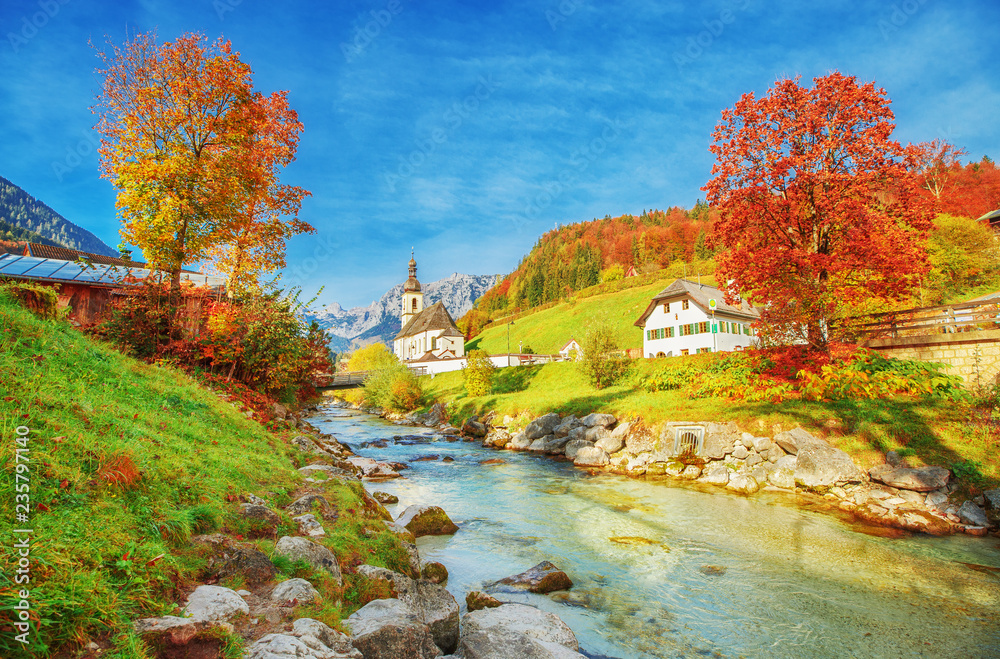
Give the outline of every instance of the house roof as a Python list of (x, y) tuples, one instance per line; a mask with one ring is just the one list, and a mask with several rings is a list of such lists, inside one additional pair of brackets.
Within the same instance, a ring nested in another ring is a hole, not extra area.
[[(0, 254), (0, 277), (59, 282), (70, 282), (97, 286), (118, 288), (122, 286), (134, 284), (160, 271), (134, 267), (129, 267), (107, 264), (96, 264), (86, 267), (74, 260), (53, 259), (9, 254)], [(198, 286), (222, 287), (225, 283), (225, 278), (181, 271), (180, 281), (190, 281)]]
[(988, 221), (992, 225), (1000, 223), (1000, 209), (998, 209), (987, 213), (977, 219), (977, 222)]
[(461, 335), (449, 313), (442, 302), (438, 301), (433, 305), (423, 310), (409, 321), (394, 338), (399, 339), (433, 330), (454, 330), (455, 334), (446, 334), (450, 336), (457, 336)]
[(754, 321), (759, 318), (759, 312), (742, 299), (738, 307), (725, 303), (723, 292), (717, 288), (683, 279), (677, 279), (669, 286), (652, 298), (649, 304), (639, 319), (635, 321), (634, 325), (640, 327), (645, 325), (646, 320), (658, 304), (673, 299), (689, 298), (707, 314), (711, 313), (709, 307), (709, 299), (715, 299), (717, 304), (715, 313), (738, 317)]
[(34, 243), (26, 243), (27, 256), (68, 261), (74, 261), (79, 258), (83, 258), (94, 264), (114, 265), (128, 267), (142, 267), (147, 264), (124, 260), (117, 257), (113, 257), (80, 251), (64, 247)]
[(560, 350), (560, 353), (568, 349), (575, 344), (579, 348), (579, 344), (575, 338), (571, 338)]

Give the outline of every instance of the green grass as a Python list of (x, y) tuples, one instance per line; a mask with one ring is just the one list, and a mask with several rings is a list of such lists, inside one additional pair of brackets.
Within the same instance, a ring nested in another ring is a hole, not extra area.
[[(663, 271), (664, 277), (649, 284), (614, 292), (586, 296), (588, 291), (582, 291), (574, 298), (515, 320), (510, 327), (510, 351), (517, 353), (519, 341), (525, 347), (529, 346), (538, 354), (555, 354), (572, 338), (582, 341), (590, 322), (598, 318), (606, 319), (618, 337), (621, 348), (642, 348), (642, 329), (633, 325), (646, 308), (653, 296), (668, 286), (676, 277), (669, 276)], [(486, 329), (466, 345), (466, 350), (483, 349), (489, 354), (507, 354), (507, 325), (500, 325)], [(715, 282), (711, 277), (705, 275), (701, 281), (712, 286)]]
[[(690, 398), (683, 389), (649, 392), (640, 386), (640, 379), (667, 363), (662, 360), (634, 360), (632, 372), (619, 384), (599, 391), (591, 387), (578, 364), (567, 362), (497, 370), (492, 394), (470, 398), (465, 391), (460, 371), (422, 378), (421, 383), (428, 398), (449, 403), (455, 424), (472, 414), (496, 411), (499, 417), (523, 415), (521, 421), (550, 412), (581, 415), (593, 412), (609, 412), (621, 419), (641, 418), (647, 426), (655, 427), (665, 421), (736, 421), (742, 430), (772, 436), (776, 424), (786, 430), (800, 425), (849, 453), (860, 466), (868, 467), (883, 462), (886, 450), (899, 450), (916, 464), (936, 464), (951, 468), (969, 490), (1000, 486), (1000, 463), (994, 458), (1000, 442), (1000, 433), (987, 424), (970, 423), (971, 407), (945, 399), (901, 396), (885, 399), (828, 401), (786, 400), (780, 403), (736, 401), (723, 398)], [(704, 367), (715, 355), (702, 355), (671, 359), (670, 364)]]
[[(0, 533), (5, 539), (0, 550), (0, 608), (3, 620), (12, 620), (16, 591), (29, 589), (33, 626), (28, 649), (13, 641), (13, 629), (0, 622), (0, 656), (21, 656), (25, 650), (40, 657), (95, 640), (111, 644), (110, 656), (142, 656), (133, 647), (138, 641), (128, 632), (132, 619), (166, 614), (197, 579), (207, 560), (188, 544), (192, 534), (241, 529), (236, 513), (239, 494), (255, 493), (280, 506), (288, 503), (304, 481), (295, 469), (304, 459), (286, 440), (243, 416), (230, 404), (173, 368), (150, 366), (124, 356), (77, 331), (64, 322), (40, 319), (0, 294), (0, 451), (4, 466), (0, 480)], [(333, 479), (322, 486), (327, 496), (346, 510), (335, 524), (326, 524), (331, 539), (325, 541), (345, 565), (363, 556), (366, 562), (396, 566), (402, 549), (387, 530), (364, 509), (358, 492)], [(31, 429), (27, 439), (31, 519), (16, 528), (32, 528), (29, 584), (15, 584), (12, 579), (18, 558), (13, 549), (16, 429), (21, 425)], [(287, 513), (281, 511), (284, 531), (295, 528)], [(361, 603), (345, 602), (345, 611)], [(267, 541), (256, 541), (267, 552)]]

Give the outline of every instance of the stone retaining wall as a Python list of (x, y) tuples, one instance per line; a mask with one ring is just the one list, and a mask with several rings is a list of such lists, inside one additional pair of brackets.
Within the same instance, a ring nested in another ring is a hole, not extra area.
[(982, 330), (982, 331), (889, 338), (870, 341), (866, 345), (886, 357), (934, 362), (947, 364), (946, 373), (963, 377), (968, 386), (988, 386), (1000, 381), (1000, 330)]

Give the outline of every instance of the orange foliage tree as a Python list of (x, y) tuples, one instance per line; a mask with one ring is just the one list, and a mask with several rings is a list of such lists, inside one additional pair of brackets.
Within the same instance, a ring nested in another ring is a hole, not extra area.
[(884, 90), (870, 83), (859, 86), (854, 77), (835, 73), (814, 79), (813, 88), (800, 87), (797, 80), (779, 80), (760, 100), (748, 92), (731, 109), (724, 109), (710, 148), (717, 160), (706, 189), (708, 200), (722, 215), (715, 226), (714, 241), (726, 250), (717, 255), (719, 281), (729, 280), (725, 298), (732, 303), (741, 291), (762, 308), (762, 329), (779, 339), (801, 338), (817, 348), (826, 350), (831, 322), (850, 313), (851, 308), (873, 300), (897, 299), (918, 283), (928, 266), (922, 240), (932, 224), (929, 206), (919, 192), (916, 172), (918, 148), (902, 146), (891, 138), (894, 117)]
[[(107, 51), (98, 52), (104, 66), (98, 72), (104, 81), (93, 110), (98, 116), (102, 175), (118, 188), (117, 206), (123, 218), (122, 238), (140, 247), (151, 264), (170, 273), (176, 290), (181, 268), (212, 255), (229, 258), (231, 276), (244, 277), (243, 273), (283, 257), (284, 237), (312, 228), (296, 219), (277, 228), (281, 214), (296, 214), (306, 190), (278, 184), (277, 170), (293, 160), (302, 126), (283, 92), (266, 97), (253, 90), (252, 71), (222, 38), (210, 44), (202, 34), (188, 34), (159, 46), (153, 34), (142, 34), (120, 47), (109, 42)], [(246, 248), (258, 239), (265, 247), (255, 252)]]

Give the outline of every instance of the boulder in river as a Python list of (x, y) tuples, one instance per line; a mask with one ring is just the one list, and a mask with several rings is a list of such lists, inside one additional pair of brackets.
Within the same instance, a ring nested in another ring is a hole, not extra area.
[[(862, 481), (862, 474), (848, 454), (830, 445), (824, 441), (815, 439), (810, 443), (805, 443), (796, 451), (795, 482), (809, 489), (818, 489), (827, 488), (839, 483), (858, 482)], [(781, 443), (782, 448), (786, 447)]]
[(381, 491), (373, 491), (372, 496), (378, 503), (383, 504), (393, 504), (398, 503), (399, 500), (397, 496)]
[(467, 611), (471, 612), (487, 608), (493, 608), (501, 606), (503, 602), (487, 594), (480, 591), (470, 591), (466, 596)]
[(566, 590), (572, 587), (573, 583), (566, 574), (549, 561), (543, 561), (525, 572), (502, 579), (487, 586), (487, 590), (495, 592), (525, 591), (542, 594), (560, 590)]
[(420, 621), (416, 613), (406, 604), (397, 599), (381, 599), (370, 602), (350, 616), (345, 622), (345, 626), (349, 628), (353, 646), (361, 651), (365, 659), (434, 659), (442, 655), (434, 642), (429, 626)]
[(535, 440), (553, 433), (554, 430), (560, 422), (560, 416), (556, 413), (550, 413), (536, 419), (531, 422), (523, 431), (526, 438), (530, 440)]
[(318, 569), (324, 569), (334, 575), (338, 585), (343, 581), (336, 557), (324, 546), (302, 537), (284, 536), (276, 543), (275, 548), (276, 553), (287, 557), (293, 561), (301, 559)]
[(946, 487), (950, 476), (949, 470), (939, 466), (929, 466), (917, 468), (910, 468), (903, 466), (894, 466), (890, 464), (882, 464), (871, 468), (868, 473), (872, 479), (898, 489), (910, 490), (920, 492), (928, 492)]
[(458, 528), (450, 519), (442, 508), (436, 506), (412, 505), (407, 507), (396, 521), (396, 523), (406, 528), (413, 533), (415, 537), (430, 535), (449, 535), (457, 532)]
[(364, 659), (362, 653), (351, 645), (351, 638), (332, 629), (323, 623), (309, 618), (300, 618), (293, 623), (292, 630), (287, 632), (267, 634), (250, 645), (244, 654), (245, 659)]
[(609, 463), (609, 456), (604, 450), (596, 446), (588, 446), (579, 448), (574, 458), (574, 464), (578, 466), (603, 466)]
[(462, 434), (472, 437), (485, 437), (488, 431), (486, 425), (479, 421), (477, 417), (473, 416), (465, 421), (461, 429)]
[(497, 607), (472, 611), (463, 617), (458, 656), (468, 659), (584, 659), (584, 655), (580, 654), (577, 640), (571, 629), (556, 615), (523, 604), (507, 603)]
[(579, 451), (583, 448), (589, 448), (594, 446), (593, 443), (583, 439), (573, 439), (568, 442), (564, 448), (564, 452), (567, 458), (568, 458), (574, 461)]
[(785, 451), (793, 455), (797, 455), (799, 451), (808, 446), (817, 444), (828, 445), (824, 440), (818, 439), (802, 428), (796, 428), (790, 431), (780, 432), (774, 436), (773, 441)]

